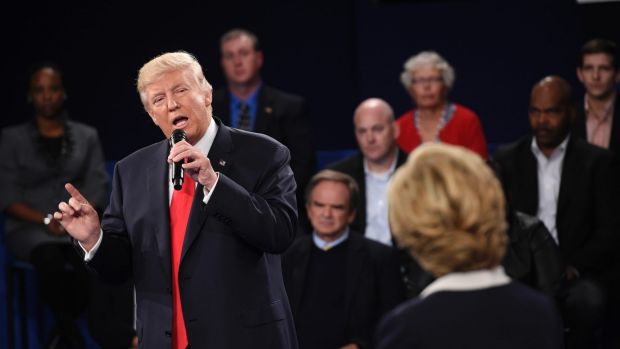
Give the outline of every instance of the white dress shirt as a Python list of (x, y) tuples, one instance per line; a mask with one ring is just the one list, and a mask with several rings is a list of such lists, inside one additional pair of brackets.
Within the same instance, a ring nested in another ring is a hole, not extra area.
[(538, 193), (538, 206), (537, 217), (542, 220), (545, 225), (548, 229), (557, 245), (558, 242), (558, 236), (556, 224), (557, 207), (561, 178), (562, 166), (566, 151), (567, 144), (570, 136), (567, 136), (565, 140), (552, 152), (551, 156), (547, 158), (537, 145), (535, 138), (532, 139), (531, 150), (537, 161)]
[(366, 188), (366, 222), (365, 237), (371, 239), (392, 247), (392, 236), (389, 228), (388, 217), (387, 188), (396, 169), (397, 155), (388, 171), (381, 173), (374, 173), (369, 170), (366, 159), (364, 159), (364, 168)]

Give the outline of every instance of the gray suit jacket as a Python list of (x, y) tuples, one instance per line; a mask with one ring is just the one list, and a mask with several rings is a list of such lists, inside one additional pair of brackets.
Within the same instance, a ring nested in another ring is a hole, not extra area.
[[(5, 128), (0, 136), (0, 196), (0, 210), (4, 210), (13, 203), (23, 203), (36, 210), (50, 213), (56, 211), (59, 202), (67, 200), (69, 196), (64, 187), (64, 183), (71, 182), (99, 209), (103, 210), (107, 202), (108, 189), (108, 181), (102, 149), (96, 128), (67, 119), (65, 140), (60, 158), (56, 161), (47, 158), (38, 141), (38, 133), (34, 121)], [(68, 236), (57, 237), (47, 234), (44, 225), (14, 219), (7, 217), (6, 229), (7, 233), (7, 244), (13, 255), (19, 258), (27, 260), (32, 249), (37, 245), (48, 242), (69, 242)]]

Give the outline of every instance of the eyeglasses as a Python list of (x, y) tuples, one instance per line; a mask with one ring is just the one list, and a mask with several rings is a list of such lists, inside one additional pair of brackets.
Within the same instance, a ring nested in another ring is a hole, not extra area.
[(423, 85), (427, 84), (432, 85), (438, 85), (443, 83), (443, 78), (441, 77), (430, 77), (426, 78), (412, 78), (411, 80), (411, 84), (414, 85)]

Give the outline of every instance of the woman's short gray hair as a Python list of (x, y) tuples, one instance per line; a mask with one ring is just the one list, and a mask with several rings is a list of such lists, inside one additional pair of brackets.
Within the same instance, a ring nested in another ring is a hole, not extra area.
[(404, 64), (404, 70), (401, 74), (401, 82), (408, 90), (412, 82), (411, 73), (422, 66), (430, 66), (437, 69), (441, 72), (444, 84), (451, 90), (455, 80), (455, 72), (451, 65), (440, 55), (434, 51), (423, 51), (409, 58)]

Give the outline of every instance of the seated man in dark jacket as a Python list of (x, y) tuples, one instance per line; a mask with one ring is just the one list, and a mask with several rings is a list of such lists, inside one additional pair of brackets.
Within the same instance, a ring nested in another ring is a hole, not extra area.
[(358, 188), (353, 178), (345, 174), (330, 170), (323, 170), (313, 177), (307, 187), (306, 204), (308, 216), (313, 227), (313, 233), (300, 236), (282, 257), (283, 275), (295, 322), (300, 348), (344, 348), (351, 349), (368, 347), (373, 332), (381, 316), (405, 299), (405, 288), (400, 276), (397, 250), (365, 237), (348, 228), (355, 216), (354, 204), (357, 200)]

